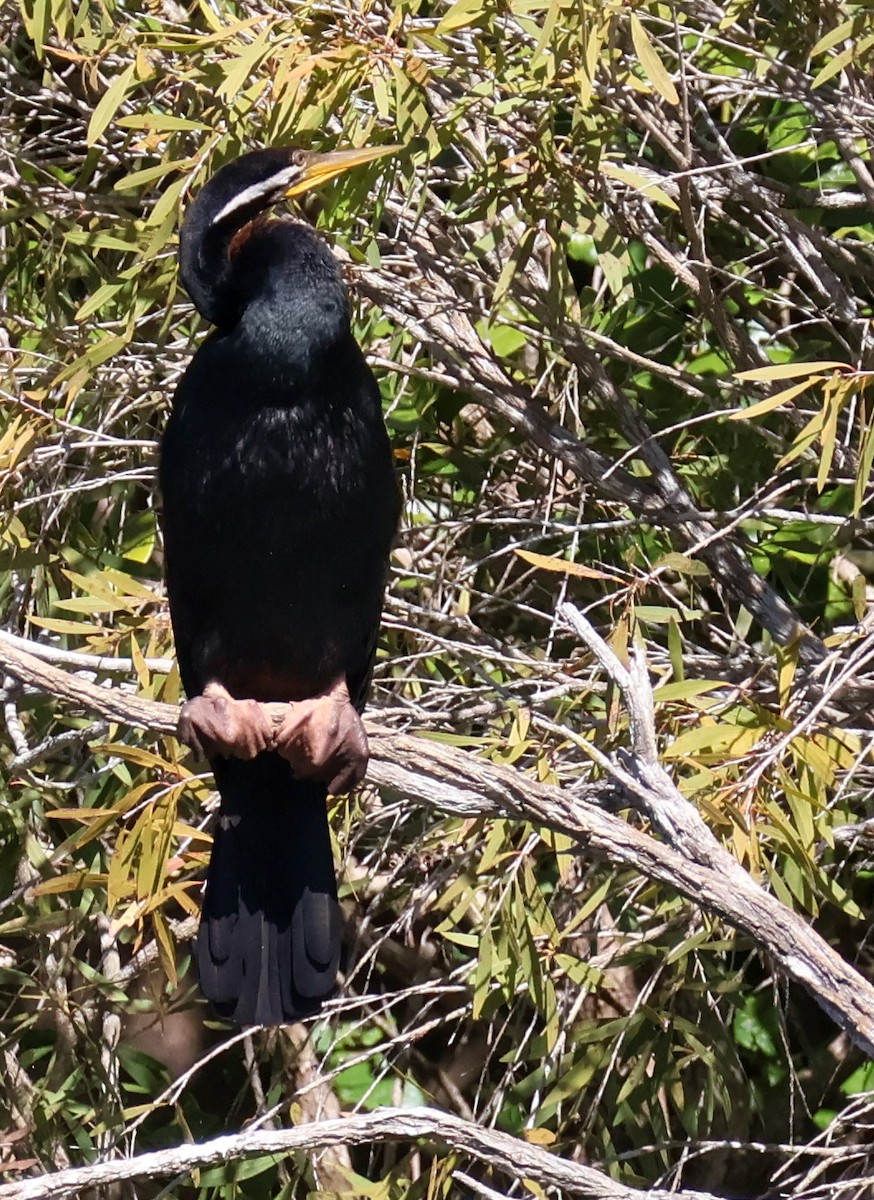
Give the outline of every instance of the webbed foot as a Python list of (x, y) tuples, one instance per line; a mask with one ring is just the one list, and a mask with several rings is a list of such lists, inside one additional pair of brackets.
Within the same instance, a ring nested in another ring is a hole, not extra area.
[(198, 755), (209, 759), (218, 756), (249, 760), (273, 745), (273, 726), (262, 705), (257, 701), (249, 699), (236, 700), (218, 683), (209, 683), (201, 696), (194, 697), (182, 706), (177, 731), (178, 737)]
[(298, 778), (315, 780), (325, 783), (331, 794), (342, 794), (349, 791), (363, 779), (368, 765), (369, 753), (368, 741), (359, 715), (350, 700), (345, 682), (338, 682), (320, 696), (288, 704), (286, 713), (274, 730), (274, 744), (280, 755), (289, 762)]

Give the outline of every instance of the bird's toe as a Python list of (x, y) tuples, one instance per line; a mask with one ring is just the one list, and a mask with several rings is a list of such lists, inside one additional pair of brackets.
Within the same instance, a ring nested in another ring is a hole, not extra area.
[(236, 700), (225, 694), (205, 694), (191, 699), (182, 707), (177, 732), (180, 740), (191, 748), (198, 756), (251, 759), (272, 745), (273, 727), (261, 704), (253, 700)]
[(330, 793), (339, 794), (348, 791), (364, 777), (368, 760), (368, 743), (359, 715), (349, 701), (335, 696), (325, 696), (290, 704), (288, 714), (276, 731), (274, 744), (279, 753), (289, 762), (298, 778), (316, 780), (326, 784)]

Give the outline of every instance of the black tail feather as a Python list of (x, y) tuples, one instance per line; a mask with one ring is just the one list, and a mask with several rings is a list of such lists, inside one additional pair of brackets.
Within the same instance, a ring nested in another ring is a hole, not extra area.
[(240, 1024), (280, 1025), (316, 1011), (334, 989), (340, 954), (340, 917), (326, 808), (326, 789), (322, 785), (295, 779), (288, 764), (275, 753), (266, 753), (249, 762), (221, 759), (212, 763), (221, 796), (221, 811), (215, 832), (197, 947), (198, 970), (202, 990), (220, 1014)]

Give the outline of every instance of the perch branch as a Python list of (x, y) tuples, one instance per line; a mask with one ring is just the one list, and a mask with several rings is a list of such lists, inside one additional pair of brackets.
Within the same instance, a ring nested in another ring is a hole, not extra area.
[(622, 1185), (593, 1168), (567, 1161), (548, 1151), (501, 1132), (485, 1128), (451, 1114), (428, 1109), (383, 1109), (305, 1124), (283, 1130), (246, 1132), (122, 1159), (113, 1159), (1, 1186), (0, 1200), (58, 1200), (81, 1191), (137, 1179), (187, 1175), (192, 1171), (256, 1156), (276, 1155), (284, 1157), (293, 1152), (423, 1138), (442, 1143), (514, 1178), (536, 1180), (541, 1186), (560, 1188), (567, 1194), (606, 1200), (692, 1200), (716, 1200), (709, 1193), (653, 1189), (645, 1192)]
[[(721, 846), (657, 764), (632, 755), (629, 767), (615, 766), (613, 785), (589, 784), (569, 789), (542, 784), (513, 769), (493, 764), (438, 742), (392, 731), (371, 720), (365, 722), (371, 748), (369, 779), (374, 785), (442, 812), (464, 817), (494, 815), (533, 822), (573, 837), (585, 851), (672, 886), (708, 912), (716, 914), (757, 943), (789, 977), (802, 984), (842, 1030), (874, 1058), (874, 987), (847, 963), (803, 919), (759, 886)], [(163, 734), (176, 733), (178, 707), (129, 695), (117, 688), (97, 687), (0, 641), (0, 670), (55, 696), (125, 724)], [(600, 807), (608, 789), (615, 798), (618, 787), (624, 804), (646, 813), (671, 844), (666, 844)], [(634, 703), (645, 706), (644, 695), (634, 698), (630, 672), (620, 673), (616, 683)], [(648, 746), (652, 736), (647, 732), (640, 746)], [(611, 663), (601, 650), (601, 663)]]

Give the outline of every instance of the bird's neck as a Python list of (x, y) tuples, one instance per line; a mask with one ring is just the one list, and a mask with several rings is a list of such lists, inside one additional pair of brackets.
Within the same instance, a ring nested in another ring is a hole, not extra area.
[(264, 369), (274, 379), (278, 374), (299, 378), (332, 370), (331, 362), (342, 356), (352, 339), (347, 294), (339, 269), (329, 250), (309, 226), (261, 215), (239, 226), (184, 230), (181, 251), (183, 281), (200, 312), (227, 334), (232, 335), (259, 373)]
[(180, 243), (180, 264), (182, 281), (196, 308), (209, 322), (220, 327), (228, 325), (236, 319), (238, 309), (231, 285), (233, 267), (229, 252), (230, 234), (224, 229), (208, 229), (204, 231), (196, 226), (190, 229), (184, 225)]
[(315, 376), (332, 370), (337, 357), (344, 354), (351, 340), (351, 331), (345, 291), (341, 283), (328, 279), (319, 280), (316, 285), (280, 264), (269, 274), (241, 314), (238, 326), (238, 336), (258, 357), (266, 368), (294, 374), (297, 378)]

